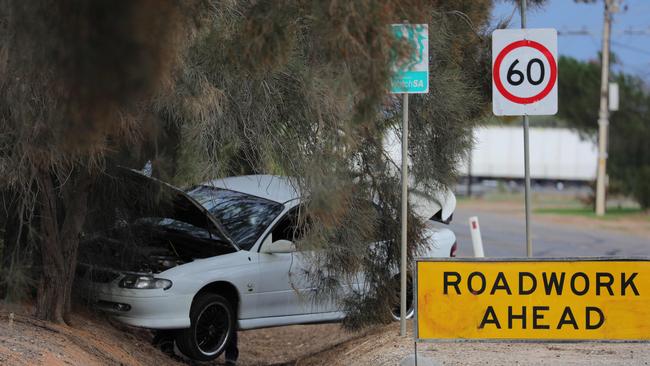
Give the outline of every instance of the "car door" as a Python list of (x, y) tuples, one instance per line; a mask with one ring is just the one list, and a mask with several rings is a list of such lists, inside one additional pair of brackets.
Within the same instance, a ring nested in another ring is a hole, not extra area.
[[(255, 291), (257, 295), (256, 308), (257, 317), (273, 317), (290, 315), (292, 313), (289, 309), (293, 300), (293, 290), (291, 289), (289, 275), (291, 263), (293, 259), (291, 253), (268, 253), (260, 252), (258, 255), (258, 278)], [(271, 231), (267, 236), (261, 245), (269, 244), (273, 240)]]
[[(260, 316), (288, 316), (310, 314), (325, 311), (322, 306), (315, 302), (313, 297), (314, 289), (309, 282), (308, 269), (308, 257), (303, 252), (285, 253), (265, 253), (262, 249), (259, 254), (258, 307)], [(300, 207), (295, 207), (287, 212), (278, 221), (263, 241), (261, 248), (277, 240), (287, 240), (295, 242), (301, 238), (301, 232), (298, 222)]]
[(327, 291), (318, 291), (319, 289), (314, 281), (312, 274), (319, 269), (313, 268), (314, 262), (312, 257), (318, 253), (308, 251), (297, 251), (292, 254), (293, 258), (289, 278), (290, 276), (291, 285), (294, 291), (294, 297), (290, 300), (296, 303), (292, 304), (296, 314), (313, 314), (329, 312), (333, 312), (338, 310), (337, 301), (342, 298), (341, 290), (343, 293), (348, 288), (338, 289), (337, 296), (333, 296)]
[(294, 235), (297, 229), (297, 218), (298, 208), (294, 207), (286, 212), (274, 225), (261, 244), (258, 260), (259, 272), (257, 287), (257, 304), (260, 317), (291, 316), (305, 313), (300, 309), (299, 290), (291, 276), (291, 265), (295, 258), (293, 253), (264, 253), (264, 247), (278, 240), (295, 240)]
[[(339, 301), (353, 290), (360, 291), (359, 285), (363, 283), (361, 274), (357, 275), (350, 284), (344, 283), (333, 296), (324, 292), (318, 293), (313, 274), (313, 272), (321, 270), (313, 267), (315, 263), (312, 258), (318, 253), (311, 251), (302, 251), (298, 246), (298, 250), (292, 253), (259, 253), (259, 279), (258, 290), (259, 294), (258, 301), (259, 312), (265, 316), (285, 316), (314, 314), (341, 311)], [(297, 206), (286, 213), (277, 223), (264, 240), (261, 247), (278, 240), (289, 240), (295, 243), (302, 239), (306, 228), (305, 223), (310, 220), (300, 217), (301, 207)]]
[[(318, 284), (314, 275), (323, 270), (320, 268), (315, 268), (319, 262), (315, 260), (318, 252), (302, 250), (298, 244), (298, 250), (292, 253), (292, 261), (289, 275), (290, 285), (293, 291), (292, 302), (291, 307), (296, 315), (313, 314), (336, 311), (337, 309), (336, 303), (340, 296), (330, 296), (328, 291), (319, 291)], [(301, 240), (307, 240), (303, 237), (308, 228), (310, 220), (309, 217), (304, 217), (303, 206), (297, 206), (287, 217), (288, 224), (284, 232), (277, 233), (285, 239), (293, 241), (295, 243)], [(302, 243), (303, 248), (307, 243)]]

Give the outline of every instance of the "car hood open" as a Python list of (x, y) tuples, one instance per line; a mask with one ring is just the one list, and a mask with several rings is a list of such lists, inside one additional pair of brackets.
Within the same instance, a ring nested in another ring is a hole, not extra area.
[(120, 195), (124, 201), (120, 203), (133, 214), (143, 217), (165, 217), (181, 221), (207, 230), (216, 234), (230, 244), (235, 250), (239, 249), (223, 225), (198, 202), (181, 190), (169, 184), (152, 177), (147, 176), (135, 170), (122, 167), (118, 169), (117, 179), (123, 180), (124, 186), (129, 186), (128, 191)]

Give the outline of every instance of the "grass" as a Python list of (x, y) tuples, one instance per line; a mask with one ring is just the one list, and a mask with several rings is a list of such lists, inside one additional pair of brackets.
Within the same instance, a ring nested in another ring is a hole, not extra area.
[[(566, 207), (564, 206), (579, 207), (583, 206), (583, 203), (579, 201), (575, 196), (567, 197), (567, 195), (550, 193), (544, 193), (532, 192), (531, 199), (535, 205), (553, 206)], [(523, 202), (524, 198), (524, 192), (514, 193), (508, 193), (492, 192), (482, 195), (480, 199), (490, 202), (511, 202), (518, 201)], [(458, 201), (464, 201), (468, 202), (477, 199), (476, 197), (469, 198), (465, 196), (457, 197)]]
[[(544, 214), (564, 215), (573, 216), (580, 216), (601, 219), (618, 219), (633, 216), (640, 216), (644, 214), (644, 211), (639, 208), (613, 207), (608, 208), (604, 217), (597, 217), (593, 209), (589, 207), (548, 207), (546, 208), (539, 208), (534, 210), (535, 213)], [(650, 221), (650, 216), (645, 217)]]

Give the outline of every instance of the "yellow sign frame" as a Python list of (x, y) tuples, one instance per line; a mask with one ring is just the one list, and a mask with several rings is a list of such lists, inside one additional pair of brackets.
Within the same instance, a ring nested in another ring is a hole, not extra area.
[[(413, 269), (414, 303), (414, 336), (416, 342), (443, 342), (447, 341), (528, 342), (650, 342), (650, 257), (609, 258), (599, 257), (570, 258), (417, 258)], [(421, 281), (420, 274), (447, 276), (439, 287), (431, 285), (432, 281)], [(548, 286), (553, 284), (551, 273), (556, 272), (556, 285), (561, 277), (561, 270), (565, 273), (562, 295), (557, 294), (558, 287)], [(441, 301), (432, 306), (433, 310), (442, 314), (420, 314), (421, 308), (436, 301)], [(530, 292), (533, 280), (540, 283), (540, 293)], [(471, 273), (483, 273), (483, 281), (478, 274), (471, 278), (471, 288), (466, 280)], [(427, 292), (436, 287), (438, 292), (421, 299)], [(476, 323), (476, 312), (481, 310), (483, 314)], [(630, 277), (642, 269), (643, 275)], [(443, 286), (449, 292), (443, 295)], [(610, 275), (615, 282), (609, 283)], [(630, 323), (639, 320), (642, 324)], [(512, 281), (513, 277), (522, 282)], [(532, 329), (533, 320), (536, 328)]]

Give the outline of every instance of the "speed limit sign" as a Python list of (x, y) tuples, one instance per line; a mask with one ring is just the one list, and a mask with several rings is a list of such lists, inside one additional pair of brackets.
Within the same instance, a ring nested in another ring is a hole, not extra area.
[(557, 61), (557, 33), (555, 29), (506, 29), (494, 31), (492, 35), (492, 68), (493, 90), (493, 111), (495, 115), (553, 115), (557, 113), (558, 105), (557, 82), (558, 78)]

